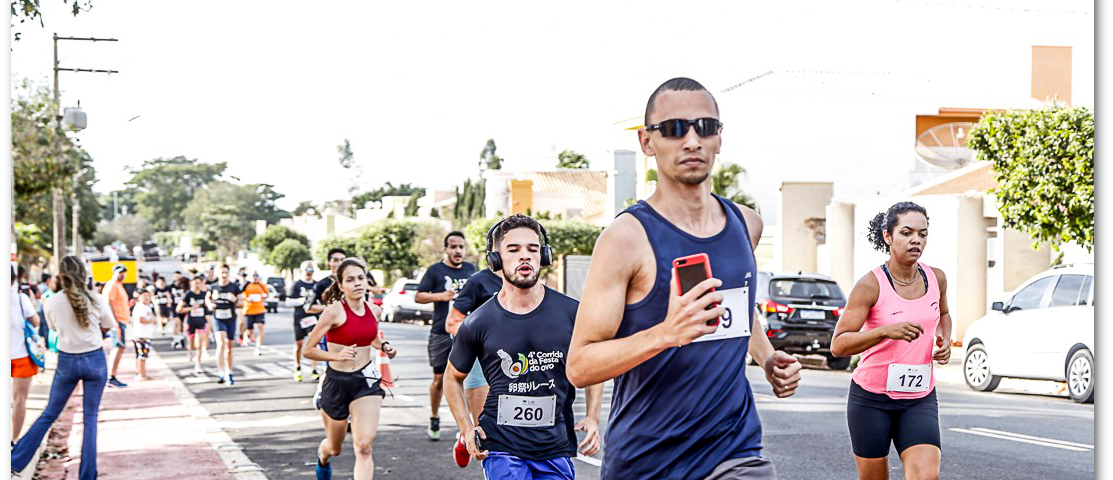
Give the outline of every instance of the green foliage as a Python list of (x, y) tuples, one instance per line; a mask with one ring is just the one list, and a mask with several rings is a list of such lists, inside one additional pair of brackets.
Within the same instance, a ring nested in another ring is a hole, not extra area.
[(126, 244), (129, 249), (150, 239), (154, 230), (144, 216), (130, 215), (121, 215), (111, 222), (102, 222), (98, 224), (96, 234), (93, 238), (92, 243), (96, 247), (100, 248), (118, 241)]
[(384, 272), (387, 285), (399, 277), (411, 275), (419, 266), (419, 259), (413, 248), (417, 232), (416, 226), (413, 222), (393, 220), (389, 219), (376, 223), (357, 238), (356, 255), (364, 259), (370, 269), (379, 269)]
[(549, 237), (554, 256), (554, 260), (558, 257), (568, 255), (591, 255), (597, 240), (603, 229), (580, 219), (572, 219), (568, 220), (556, 220), (543, 223)]
[(657, 182), (658, 180), (658, 171), (655, 169), (648, 169), (646, 172), (646, 180), (648, 181)]
[(432, 208), (430, 211), (430, 217), (433, 218), (440, 218), (439, 209), (440, 208)]
[(486, 266), (486, 262), (485, 257), (487, 245), (487, 240), (486, 236), (489, 230), (499, 221), (504, 217), (501, 216), (487, 218), (477, 218), (463, 228), (469, 249), (479, 255), (480, 263)]
[(479, 159), (480, 172), (486, 169), (495, 170), (501, 169), (502, 160), (496, 153), (497, 147), (495, 141), (492, 139), (488, 139), (479, 156), (480, 160)]
[(584, 155), (569, 149), (566, 149), (558, 154), (558, 161), (557, 168), (582, 169), (589, 169), (589, 161)]
[(976, 151), (979, 159), (993, 162), (999, 188), (994, 190), (1005, 226), (1027, 232), (1035, 242), (1034, 248), (1045, 242), (1057, 251), (1062, 243), (1074, 241), (1091, 251), (1094, 244), (1095, 213), (1094, 196), (1094, 116), (1092, 111), (1084, 107), (1069, 107), (1057, 105), (1044, 109), (986, 114), (970, 132), (968, 146)]
[(186, 223), (190, 229), (219, 249), (222, 256), (232, 255), (247, 245), (254, 235), (254, 222), (261, 219), (269, 221), (275, 214), (273, 204), (273, 195), (263, 195), (269, 189), (267, 185), (237, 185), (222, 181), (217, 181), (200, 190), (188, 204), (183, 213)]
[(458, 187), (456, 189), (456, 202), (453, 209), (453, 217), (455, 225), (466, 225), (470, 223), (475, 219), (485, 216), (485, 180), (481, 179), (474, 182), (474, 184), (470, 178), (465, 180), (462, 190)]
[(39, 259), (51, 256), (53, 247), (51, 239), (46, 233), (42, 231), (38, 225), (16, 222), (15, 227), (17, 250), (20, 264), (25, 265), (30, 265)]
[(727, 162), (720, 162), (713, 170), (711, 177), (713, 192), (738, 204), (744, 205), (756, 211), (759, 210), (755, 200), (739, 188), (739, 179), (746, 174), (746, 170), (738, 164)]
[(287, 238), (271, 249), (267, 258), (267, 263), (288, 274), (300, 266), (301, 262), (311, 259), (311, 253), (306, 243), (294, 238)]
[(309, 201), (301, 201), (297, 206), (291, 213), (294, 216), (310, 215), (315, 216), (319, 218), (321, 217), (321, 212), (319, 208)]
[(319, 270), (328, 270), (328, 263), (327, 252), (333, 248), (341, 248), (345, 250), (348, 256), (357, 256), (358, 252), (357, 243), (357, 239), (348, 237), (330, 237), (318, 242), (313, 251), (313, 257)]
[[(437, 262), (443, 259), (444, 250), (443, 241), (449, 230), (444, 226), (444, 222), (424, 220), (415, 222), (415, 241), (413, 247), (413, 251), (418, 256), (418, 266), (426, 266)], [(474, 253), (474, 251), (470, 251), (467, 253)]]
[[(37, 21), (41, 27), (45, 27), (40, 10), (40, 0), (11, 0), (11, 8), (10, 12), (11, 26), (14, 41), (19, 41), (22, 32), (16, 32), (16, 25), (15, 20), (18, 19), (20, 25), (30, 21), (32, 22)], [(64, 4), (70, 5), (71, 14), (75, 16), (84, 11), (89, 11), (92, 7), (92, 0), (71, 0), (62, 0)]]
[(152, 235), (152, 240), (161, 247), (170, 252), (179, 247), (182, 237), (189, 234), (185, 231), (170, 231), (166, 232), (157, 232)]
[(135, 203), (135, 213), (147, 218), (156, 230), (163, 231), (180, 229), (185, 225), (184, 210), (201, 190), (223, 174), (227, 167), (227, 163), (208, 164), (180, 156), (172, 158), (161, 158), (145, 161), (140, 168), (131, 170), (132, 177), (127, 184)]
[(137, 190), (131, 189), (125, 189), (98, 195), (98, 201), (102, 207), (102, 214), (101, 219), (105, 221), (111, 221), (117, 214), (136, 213), (135, 195)]
[[(308, 252), (309, 239), (306, 236), (287, 227), (280, 225), (269, 225), (262, 235), (255, 236), (250, 243), (250, 247), (258, 253), (262, 259), (270, 258), (272, 251), (280, 244), (287, 240), (292, 239), (306, 246)], [(303, 260), (309, 259), (308, 253)]]
[(404, 208), (404, 216), (409, 217), (417, 216), (419, 208), (418, 201), (422, 196), (415, 192), (415, 193), (411, 195), (409, 200)]

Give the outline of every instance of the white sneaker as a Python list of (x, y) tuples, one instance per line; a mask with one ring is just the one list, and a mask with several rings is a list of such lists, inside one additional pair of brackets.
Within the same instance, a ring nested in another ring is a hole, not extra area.
[(194, 373), (197, 374), (202, 374), (203, 372), (203, 370), (200, 364), (196, 363), (195, 362), (194, 369)]

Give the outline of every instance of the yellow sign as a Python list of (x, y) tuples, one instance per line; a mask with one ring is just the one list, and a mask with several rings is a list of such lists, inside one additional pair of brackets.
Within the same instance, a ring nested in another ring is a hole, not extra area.
[(129, 257), (120, 257), (115, 263), (106, 257), (91, 259), (91, 270), (94, 282), (105, 283), (113, 278), (113, 268), (117, 265), (124, 265), (127, 269), (123, 284), (132, 284), (136, 283), (138, 275), (137, 261), (133, 258)]

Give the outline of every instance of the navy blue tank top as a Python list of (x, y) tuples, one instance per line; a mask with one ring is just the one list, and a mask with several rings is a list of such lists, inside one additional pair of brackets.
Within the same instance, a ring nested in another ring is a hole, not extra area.
[(616, 338), (626, 337), (661, 323), (666, 316), (673, 259), (704, 252), (709, 256), (713, 275), (722, 281), (723, 304), (731, 312), (720, 321), (720, 329), (713, 335), (720, 338), (667, 349), (615, 379), (602, 473), (602, 479), (682, 479), (705, 478), (718, 465), (728, 460), (761, 455), (761, 427), (750, 385), (745, 374), (749, 337), (755, 294), (757, 271), (751, 240), (741, 212), (732, 202), (715, 195), (727, 217), (726, 227), (714, 236), (702, 238), (688, 234), (669, 222), (642, 200), (622, 213), (632, 215), (642, 224), (654, 251), (656, 270), (654, 285), (646, 298), (634, 304), (626, 305)]

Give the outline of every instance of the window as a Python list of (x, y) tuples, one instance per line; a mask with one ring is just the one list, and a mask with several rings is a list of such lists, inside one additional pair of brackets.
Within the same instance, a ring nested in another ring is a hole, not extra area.
[(1085, 281), (1082, 288), (1078, 303), (1080, 305), (1088, 305), (1091, 292), (1093, 284), (1093, 276), (1085, 276)]
[(1062, 275), (1053, 292), (1049, 307), (1068, 306), (1073, 306), (1078, 304), (1079, 294), (1085, 280), (1085, 276), (1081, 275)]
[(802, 280), (792, 279), (780, 279), (771, 281), (771, 294), (775, 297), (788, 297), (811, 300), (824, 299), (829, 299), (840, 300), (844, 299), (843, 294), (836, 283), (825, 281)]
[(1009, 310), (1026, 310), (1040, 308), (1046, 290), (1052, 285), (1057, 277), (1053, 276), (1049, 276), (1040, 279), (1026, 287), (1013, 296), (1009, 306)]

